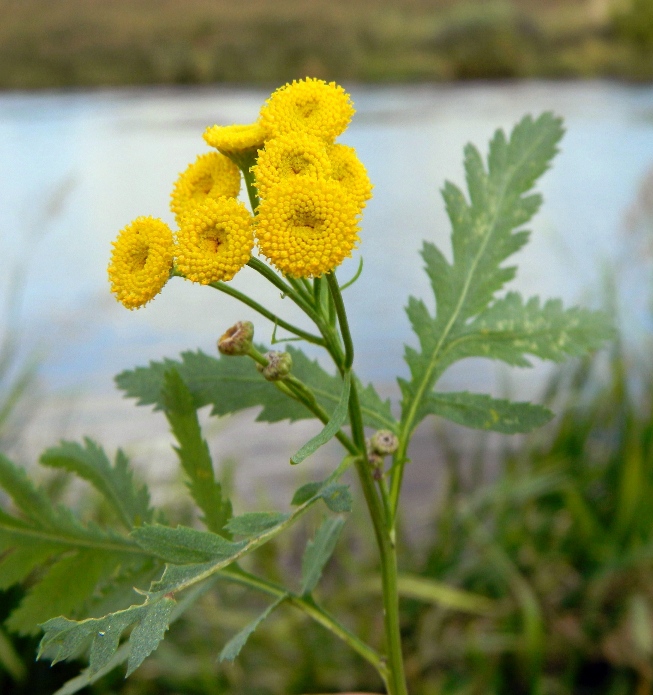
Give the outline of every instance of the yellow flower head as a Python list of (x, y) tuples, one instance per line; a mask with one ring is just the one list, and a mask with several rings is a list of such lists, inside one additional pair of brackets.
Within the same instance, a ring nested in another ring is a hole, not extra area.
[(290, 133), (267, 141), (265, 149), (260, 151), (256, 165), (252, 167), (259, 196), (264, 199), (270, 189), (284, 179), (298, 177), (309, 179), (328, 178), (331, 173), (331, 163), (324, 141), (314, 136), (303, 133)]
[(333, 144), (329, 150), (332, 169), (331, 178), (338, 181), (359, 206), (361, 210), (372, 196), (372, 186), (364, 166), (357, 156), (354, 148), (339, 144)]
[(224, 154), (228, 154), (235, 153), (250, 149), (257, 149), (263, 146), (265, 139), (265, 130), (258, 122), (251, 124), (237, 124), (226, 126), (215, 125), (207, 128), (203, 135), (204, 139), (208, 145), (214, 147)]
[(190, 207), (182, 218), (177, 236), (177, 267), (187, 279), (203, 284), (232, 279), (239, 269), (249, 261), (254, 243), (252, 217), (243, 204), (234, 198), (223, 197), (216, 199), (208, 198), (203, 203)]
[(114, 242), (108, 272), (112, 292), (116, 295), (117, 300), (130, 309), (140, 308), (159, 293), (169, 278), (173, 264), (175, 247), (172, 232), (169, 226), (159, 219), (151, 217), (139, 217), (121, 230)]
[(259, 206), (256, 221), (256, 236), (260, 250), (281, 273), (296, 277), (317, 277), (333, 269), (349, 256), (358, 241), (358, 206), (345, 192), (338, 182), (327, 179), (307, 180), (295, 177), (283, 181), (271, 189), (267, 197)]
[(270, 139), (286, 133), (297, 132), (305, 132), (331, 142), (346, 129), (354, 113), (354, 108), (349, 96), (344, 89), (333, 82), (327, 84), (322, 80), (309, 78), (281, 86), (270, 96), (263, 106), (260, 113), (260, 122)]
[(176, 181), (171, 196), (171, 210), (175, 214), (178, 224), (188, 206), (223, 196), (235, 198), (238, 194), (240, 189), (240, 172), (238, 168), (229, 158), (218, 152), (209, 152), (197, 157), (196, 161), (189, 165)]

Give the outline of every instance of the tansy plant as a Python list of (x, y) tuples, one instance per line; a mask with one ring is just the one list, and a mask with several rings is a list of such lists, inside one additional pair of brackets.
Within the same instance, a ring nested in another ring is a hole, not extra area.
[[(362, 212), (373, 188), (353, 148), (337, 142), (355, 112), (349, 95), (338, 85), (308, 78), (281, 87), (264, 103), (255, 124), (208, 127), (203, 137), (211, 149), (189, 165), (172, 188), (171, 207), (177, 222), (174, 230), (158, 218), (139, 217), (119, 232), (108, 267), (112, 293), (129, 310), (145, 306), (174, 276), (219, 290), (271, 320), (272, 340), (304, 340), (323, 349), (334, 365), (328, 372), (292, 344), (282, 352), (254, 343), (251, 322), (228, 327), (218, 342), (219, 355), (192, 352), (120, 374), (116, 383), (128, 396), (164, 412), (177, 443), (176, 451), (205, 528), (170, 525), (150, 504), (147, 489), (134, 481), (126, 455), (119, 450), (113, 463), (94, 441), (64, 442), (41, 455), (42, 465), (72, 472), (98, 489), (115, 513), (113, 526), (82, 522), (71, 510), (55, 504), (6, 458), (0, 455), (0, 483), (15, 506), (0, 513), (0, 589), (29, 578), (27, 593), (6, 624), (19, 633), (43, 632), (38, 656), (56, 661), (87, 655), (89, 668), (58, 692), (72, 694), (125, 662), (128, 676), (155, 649), (176, 617), (216, 582), (233, 582), (270, 596), (269, 607), (220, 649), (219, 660), (234, 660), (253, 631), (272, 611), (292, 606), (341, 639), (378, 671), (380, 685), (394, 695), (407, 693), (400, 631), (396, 534), (403, 476), (411, 436), (424, 417), (438, 416), (469, 427), (505, 433), (524, 433), (549, 421), (553, 414), (540, 405), (502, 400), (480, 393), (436, 391), (437, 381), (450, 364), (477, 356), (527, 368), (530, 356), (558, 362), (599, 347), (611, 333), (604, 316), (579, 308), (564, 309), (559, 300), (523, 299), (517, 292), (501, 292), (517, 270), (503, 263), (529, 240), (524, 226), (538, 210), (542, 198), (531, 189), (547, 169), (563, 132), (561, 121), (549, 113), (523, 119), (508, 137), (499, 129), (492, 138), (486, 163), (472, 144), (465, 147), (466, 194), (449, 182), (442, 191), (452, 228), (450, 258), (428, 241), (421, 251), (435, 299), (435, 306), (410, 296), (406, 312), (419, 342), (404, 351), (409, 374), (399, 379), (401, 398), (398, 417), (371, 385), (363, 386), (353, 371), (355, 352), (336, 268), (358, 247)], [(291, 457), (290, 464), (302, 463), (331, 438), (338, 439), (344, 454), (327, 478), (305, 484), (295, 492), (286, 510), (235, 515), (218, 482), (196, 411), (208, 404), (217, 416), (257, 406), (262, 421), (316, 419), (316, 435)], [(340, 478), (349, 469), (354, 469), (374, 532), (382, 584), (383, 635), (369, 645), (320, 603), (316, 590), (352, 505), (353, 495)], [(300, 520), (314, 505), (321, 505), (326, 518), (306, 547), (300, 569), (286, 587), (245, 570), (240, 560)], [(247, 264), (308, 317), (314, 329), (300, 328), (229, 285), (229, 281)], [(249, 209), (237, 197), (244, 183)]]

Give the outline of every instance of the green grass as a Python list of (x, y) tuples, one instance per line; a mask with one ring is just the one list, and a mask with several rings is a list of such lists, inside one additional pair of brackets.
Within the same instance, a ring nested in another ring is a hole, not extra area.
[(176, 0), (0, 0), (0, 88), (19, 89), (113, 85), (239, 83), (275, 84), (308, 74), (335, 80), (378, 81), (442, 80), (492, 78), (609, 76), (640, 80), (653, 79), (653, 31), (641, 13), (649, 0), (625, 0), (624, 8), (590, 14), (587, 2), (579, 0), (356, 0), (276, 0), (272, 3), (261, 0), (187, 0), (183, 3)]

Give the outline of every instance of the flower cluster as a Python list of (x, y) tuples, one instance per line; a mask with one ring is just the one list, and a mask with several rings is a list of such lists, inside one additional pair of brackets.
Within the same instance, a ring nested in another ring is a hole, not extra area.
[[(179, 227), (175, 232), (160, 219), (140, 217), (125, 227), (114, 243), (109, 269), (111, 288), (117, 299), (130, 309), (142, 307), (158, 293), (173, 273), (202, 284), (230, 280), (249, 261), (255, 242), (260, 252), (282, 273), (293, 277), (318, 277), (334, 269), (352, 252), (359, 240), (359, 218), (373, 187), (353, 148), (334, 142), (349, 124), (354, 111), (349, 95), (338, 85), (309, 77), (278, 88), (265, 102), (255, 123), (209, 127), (203, 137), (214, 150), (198, 156), (180, 175), (173, 188), (169, 205)], [(242, 170), (254, 212), (252, 215), (238, 199)]]
[(267, 135), (264, 148), (259, 152), (257, 162), (252, 169), (261, 203), (256, 217), (255, 234), (260, 250), (281, 273), (296, 277), (318, 277), (334, 269), (352, 252), (359, 240), (358, 218), (371, 194), (372, 187), (364, 167), (353, 149), (333, 142), (345, 130), (354, 112), (349, 96), (336, 84), (308, 78), (284, 86), (273, 93), (261, 110), (259, 121)]

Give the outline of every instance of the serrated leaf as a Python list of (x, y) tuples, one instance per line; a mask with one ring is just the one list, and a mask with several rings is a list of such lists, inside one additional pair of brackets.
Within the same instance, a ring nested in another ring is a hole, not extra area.
[(351, 371), (345, 371), (341, 397), (329, 420), (321, 431), (300, 448), (290, 459), (290, 464), (299, 464), (318, 449), (333, 438), (347, 419), (348, 413), (348, 408), (351, 385)]
[[(240, 543), (233, 543), (214, 533), (181, 527), (173, 529), (159, 525), (140, 526), (132, 531), (134, 540), (146, 551), (184, 564), (167, 564), (161, 578), (151, 583), (145, 604), (109, 614), (101, 618), (76, 621), (61, 617), (52, 619), (43, 625), (46, 634), (41, 643), (39, 654), (55, 661), (77, 655), (91, 643), (91, 660), (87, 680), (95, 673), (115, 663), (120, 636), (129, 626), (136, 624), (143, 627), (133, 629), (129, 639), (131, 647), (129, 672), (138, 666), (159, 642), (169, 621), (163, 608), (156, 608), (158, 602), (165, 601), (171, 596), (196, 587), (245, 555), (266, 543), (291, 525), (321, 498), (317, 494), (294, 509), (283, 521)], [(334, 480), (347, 468), (351, 457), (346, 457), (330, 478), (330, 482), (322, 487), (336, 499), (343, 498)]]
[[(165, 371), (176, 369), (192, 395), (194, 408), (198, 409), (207, 405), (212, 405), (211, 414), (220, 416), (257, 406), (263, 407), (257, 417), (257, 421), (276, 422), (284, 420), (295, 421), (314, 418), (313, 414), (302, 404), (287, 397), (272, 384), (261, 377), (251, 360), (226, 356), (212, 357), (199, 352), (183, 352), (179, 361), (167, 359), (162, 362), (151, 362), (149, 366), (123, 372), (116, 377), (116, 383), (127, 397), (138, 398), (138, 405), (154, 405), (156, 409), (164, 408), (161, 395)], [(289, 345), (285, 349), (291, 354), (293, 365), (292, 372), (294, 376), (309, 386), (315, 394), (318, 403), (330, 414), (335, 410), (342, 392), (342, 382), (340, 378), (329, 374), (301, 351)], [(397, 424), (392, 414), (389, 400), (382, 401), (372, 386), (359, 387), (362, 414), (365, 424), (373, 428), (396, 430)], [(264, 352), (265, 347), (257, 346)]]
[(578, 356), (598, 348), (614, 334), (608, 319), (604, 313), (574, 307), (565, 310), (560, 299), (550, 299), (542, 305), (538, 297), (532, 297), (525, 304), (519, 293), (511, 292), (495, 302), (475, 319), (465, 330), (461, 331), (444, 352), (444, 358), (447, 363), (467, 357), (478, 356), (498, 359), (515, 366), (532, 366), (526, 355), (532, 355), (541, 359), (560, 362), (572, 356)]
[[(129, 642), (125, 641), (102, 667), (94, 671), (87, 667), (77, 676), (66, 682), (54, 695), (73, 695), (88, 686), (96, 682), (118, 666), (128, 661), (131, 651), (131, 646)], [(213, 586), (214, 581), (207, 581), (184, 593), (183, 597), (175, 603), (168, 623), (173, 623), (201, 596)]]
[(15, 466), (5, 457), (0, 454), (0, 486), (10, 495), (23, 518), (0, 511), (0, 551), (4, 555), (0, 564), (0, 585), (5, 587), (24, 579), (36, 570), (35, 578), (22, 601), (9, 617), (8, 626), (24, 634), (34, 633), (38, 624), (62, 612), (79, 612), (95, 594), (97, 590), (111, 581), (111, 576), (122, 569), (139, 567), (148, 557), (135, 543), (109, 529), (102, 529), (95, 525), (84, 525), (66, 508), (53, 504), (44, 492), (35, 486), (23, 470)]
[(324, 521), (318, 530), (314, 539), (308, 542), (302, 561), (302, 583), (301, 594), (309, 594), (314, 590), (318, 583), (324, 568), (332, 554), (345, 521), (340, 517), (332, 517)]
[(42, 580), (35, 585), (11, 614), (6, 623), (10, 630), (23, 634), (37, 634), (38, 624), (48, 617), (55, 615), (74, 614), (76, 608), (83, 605), (93, 593), (100, 579), (111, 572), (116, 563), (116, 558), (109, 554), (82, 550), (70, 556), (65, 556), (52, 566)]
[(133, 530), (131, 536), (140, 547), (170, 563), (181, 564), (201, 563), (226, 558), (231, 556), (243, 547), (244, 543), (233, 543), (218, 535), (211, 532), (196, 530), (188, 527), (178, 526), (174, 528), (158, 524), (141, 526)]
[(222, 650), (219, 656), (219, 661), (234, 661), (251, 635), (257, 628), (288, 596), (282, 596), (272, 604), (262, 613), (229, 641)]
[(232, 518), (226, 525), (227, 530), (236, 536), (251, 537), (256, 536), (270, 529), (287, 520), (289, 516), (287, 513), (271, 512), (251, 512)]
[(126, 676), (130, 676), (158, 646), (168, 628), (175, 602), (172, 598), (165, 597), (153, 603), (150, 609), (145, 612), (132, 631), (129, 638), (129, 642), (131, 646), (130, 655), (128, 661)]
[(529, 432), (549, 422), (553, 416), (552, 412), (542, 406), (493, 398), (488, 395), (465, 392), (453, 392), (443, 393), (432, 393), (425, 399), (424, 407), (430, 414), (442, 417), (461, 425), (476, 429), (493, 431), (509, 434)]
[[(510, 293), (500, 300), (494, 296), (515, 274), (515, 268), (502, 263), (527, 242), (529, 234), (523, 227), (537, 211), (541, 203), (540, 195), (528, 193), (537, 179), (549, 166), (563, 132), (560, 119), (547, 112), (535, 120), (528, 115), (513, 130), (509, 139), (498, 129), (490, 143), (487, 168), (475, 146), (465, 147), (465, 169), (469, 201), (460, 189), (450, 183), (445, 184), (443, 196), (452, 227), (452, 262), (431, 243), (425, 242), (422, 253), (435, 298), (434, 316), (422, 300), (410, 297), (406, 312), (419, 341), (419, 350), (407, 346), (405, 355), (410, 371), (411, 380), (399, 379), (402, 396), (402, 433), (407, 437), (425, 416), (433, 411), (432, 390), (447, 366), (465, 357), (480, 356), (503, 360), (513, 365), (528, 366), (527, 353), (545, 359), (559, 360), (597, 347), (611, 334), (602, 315), (579, 309), (563, 310), (559, 301), (547, 302), (542, 308), (536, 298), (524, 304), (518, 294)], [(462, 415), (457, 415), (472, 422), (486, 422), (479, 413)]]
[(189, 479), (187, 483), (191, 495), (204, 514), (203, 521), (209, 530), (219, 534), (232, 514), (231, 502), (223, 497), (221, 485), (215, 480), (213, 465), (208, 446), (202, 435), (192, 395), (175, 368), (164, 372), (161, 399), (164, 410), (172, 431), (180, 446), (175, 448), (183, 468)]
[(89, 619), (77, 622), (63, 617), (53, 618), (42, 625), (44, 635), (41, 641), (38, 658), (46, 654), (51, 658), (53, 663), (78, 656), (90, 644), (90, 658), (89, 673), (95, 673), (107, 666), (113, 658), (118, 648), (120, 637), (128, 627), (135, 625), (128, 638), (129, 650), (127, 675), (131, 674), (158, 645), (168, 627), (175, 602), (170, 596), (160, 596), (141, 605), (133, 606), (105, 617)]
[(42, 454), (40, 461), (43, 465), (66, 470), (91, 483), (107, 500), (125, 527), (129, 530), (133, 526), (152, 520), (153, 512), (149, 505), (149, 495), (146, 486), (136, 486), (126, 457), (122, 451), (118, 450), (115, 463), (112, 467), (103, 449), (89, 438), (84, 438), (84, 446), (74, 442), (63, 441), (59, 446), (48, 449)]

